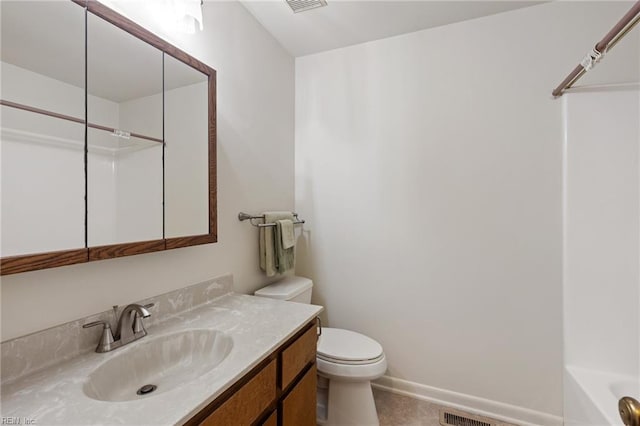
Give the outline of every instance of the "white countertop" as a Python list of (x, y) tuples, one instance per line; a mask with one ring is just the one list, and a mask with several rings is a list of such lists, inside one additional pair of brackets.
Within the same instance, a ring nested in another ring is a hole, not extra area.
[[(236, 294), (228, 294), (190, 311), (171, 317), (159, 324), (148, 328), (148, 336), (112, 352), (100, 354), (93, 352), (2, 385), (0, 410), (2, 417), (18, 417), (23, 425), (31, 418), (37, 426), (58, 424), (71, 425), (179, 425), (184, 423), (248, 372), (322, 311), (323, 307)], [(83, 391), (83, 385), (92, 371), (105, 362), (151, 337), (196, 328), (208, 328), (225, 332), (233, 338), (233, 346), (228, 356), (217, 366), (204, 375), (172, 390), (132, 401), (116, 402), (99, 401), (86, 396)]]

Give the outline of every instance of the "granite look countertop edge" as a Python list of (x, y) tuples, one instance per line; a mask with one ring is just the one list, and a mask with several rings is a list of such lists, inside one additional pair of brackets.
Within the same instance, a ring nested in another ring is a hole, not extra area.
[[(301, 329), (324, 309), (319, 306), (289, 302), (230, 293), (195, 309), (175, 316), (148, 328), (148, 336), (123, 348), (105, 354), (89, 353), (2, 386), (0, 411), (3, 417), (16, 417), (33, 420), (38, 424), (58, 424), (181, 425), (214, 400)], [(174, 389), (132, 401), (108, 402), (91, 399), (83, 393), (83, 386), (92, 371), (119, 354), (131, 349), (137, 343), (162, 335), (196, 328), (215, 329), (229, 334), (233, 340), (233, 347), (227, 357), (217, 366), (199, 378), (185, 383)]]

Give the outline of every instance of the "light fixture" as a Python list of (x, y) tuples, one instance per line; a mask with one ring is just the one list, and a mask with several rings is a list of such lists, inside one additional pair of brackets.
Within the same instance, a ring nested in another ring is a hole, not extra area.
[(203, 0), (166, 0), (168, 10), (179, 30), (188, 34), (194, 34), (198, 28), (201, 32), (203, 29), (203, 13), (202, 15)]

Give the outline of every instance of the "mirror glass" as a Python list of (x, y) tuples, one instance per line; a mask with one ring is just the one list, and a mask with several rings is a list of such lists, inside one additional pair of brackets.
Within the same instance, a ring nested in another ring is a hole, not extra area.
[(84, 42), (84, 10), (71, 2), (47, 1), (4, 1), (0, 1), (1, 20), (1, 29), (0, 52), (2, 63), (2, 100), (14, 102), (84, 120), (85, 73)]
[(81, 248), (85, 247), (84, 164), (84, 95), (85, 91), (84, 38), (84, 10), (71, 2), (29, 1), (1, 1), (0, 8), (2, 37), (0, 45), (2, 117), (0, 140), (1, 172), (1, 233), (0, 252), (1, 257)]
[(2, 105), (2, 131), (0, 137), (1, 163), (1, 203), (2, 225), (1, 256), (9, 256), (81, 248), (85, 247), (84, 228), (85, 205), (84, 200), (84, 125), (8, 107)]
[(89, 12), (87, 19), (87, 53), (88, 180), (88, 247), (163, 239), (163, 52)]
[(208, 76), (169, 55), (164, 56), (165, 95), (165, 238), (205, 234), (209, 233), (208, 128)]
[(216, 242), (215, 141), (215, 70), (162, 40), (98, 2), (52, 1), (1, 0), (0, 5), (1, 32), (0, 41), (0, 179), (0, 251), (1, 275), (107, 258)]

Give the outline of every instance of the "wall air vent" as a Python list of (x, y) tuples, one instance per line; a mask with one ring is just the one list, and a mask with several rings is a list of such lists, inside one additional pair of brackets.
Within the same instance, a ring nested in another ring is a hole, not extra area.
[(456, 410), (448, 409), (440, 410), (440, 425), (445, 426), (496, 426), (496, 422), (493, 420), (485, 417), (473, 415)]
[(294, 13), (302, 12), (320, 7), (326, 6), (327, 4), (326, 0), (286, 0), (287, 4), (290, 6)]

